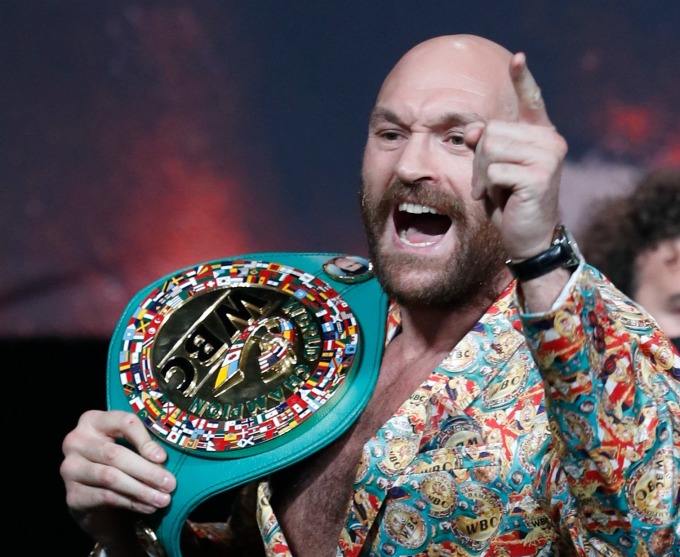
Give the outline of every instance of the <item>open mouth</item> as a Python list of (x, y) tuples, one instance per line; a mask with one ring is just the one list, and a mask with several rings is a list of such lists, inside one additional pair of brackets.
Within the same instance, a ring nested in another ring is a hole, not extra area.
[(411, 247), (427, 247), (435, 244), (440, 241), (449, 229), (452, 222), (449, 216), (442, 214), (434, 207), (414, 203), (402, 202), (395, 213), (394, 218), (395, 229), (401, 242)]

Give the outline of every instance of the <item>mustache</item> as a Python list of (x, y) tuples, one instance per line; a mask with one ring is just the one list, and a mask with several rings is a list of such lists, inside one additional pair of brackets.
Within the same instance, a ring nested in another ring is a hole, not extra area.
[(394, 180), (385, 191), (377, 200), (371, 200), (362, 186), (361, 200), (362, 208), (374, 206), (376, 215), (387, 216), (391, 211), (391, 207), (399, 203), (404, 202), (428, 206), (437, 209), (440, 213), (448, 216), (454, 220), (465, 222), (467, 218), (466, 206), (460, 197), (451, 191), (443, 191), (428, 184), (413, 184), (398, 180)]

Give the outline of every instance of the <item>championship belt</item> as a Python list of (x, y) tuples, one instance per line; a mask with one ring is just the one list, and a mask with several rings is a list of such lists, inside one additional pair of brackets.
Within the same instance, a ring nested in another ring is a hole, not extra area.
[(356, 420), (370, 398), (377, 379), (385, 338), (387, 298), (372, 273), (372, 263), (360, 257), (325, 253), (256, 253), (198, 264), (169, 274), (138, 292), (128, 304), (114, 332), (109, 348), (107, 372), (107, 408), (135, 412), (168, 452), (167, 467), (178, 479), (171, 505), (147, 518), (137, 531), (149, 555), (180, 557), (180, 533), (192, 510), (212, 496), (284, 468), (316, 452), (338, 438)]

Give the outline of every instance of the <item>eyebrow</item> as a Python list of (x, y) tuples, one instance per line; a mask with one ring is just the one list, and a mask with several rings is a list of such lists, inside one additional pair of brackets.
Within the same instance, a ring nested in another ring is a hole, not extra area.
[[(477, 122), (483, 122), (486, 120), (480, 115), (473, 112), (449, 112), (441, 115), (435, 120), (428, 123), (429, 127), (442, 128), (448, 128), (456, 126), (464, 126), (470, 123)], [(369, 123), (371, 127), (376, 127), (379, 123), (388, 122), (403, 127), (407, 127), (406, 123), (394, 112), (389, 109), (381, 107), (377, 107), (372, 111)]]

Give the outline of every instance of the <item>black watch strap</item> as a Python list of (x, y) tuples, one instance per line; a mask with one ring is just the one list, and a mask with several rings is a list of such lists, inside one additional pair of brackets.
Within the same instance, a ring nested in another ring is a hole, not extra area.
[(521, 281), (528, 281), (539, 277), (561, 267), (572, 271), (577, 268), (582, 258), (577, 246), (571, 235), (562, 224), (556, 227), (551, 246), (546, 250), (528, 259), (518, 262), (506, 261), (507, 265), (515, 278)]

